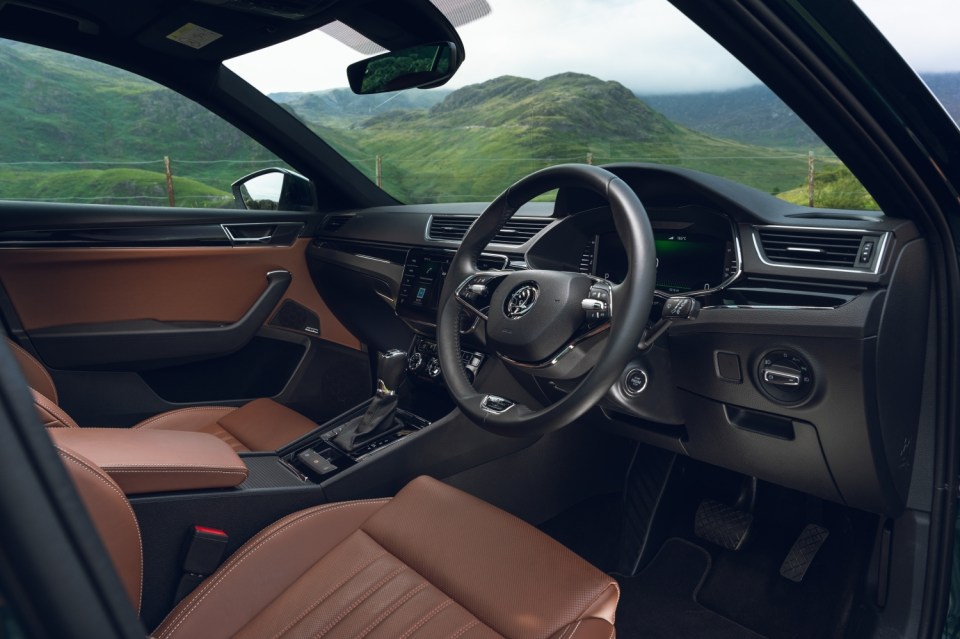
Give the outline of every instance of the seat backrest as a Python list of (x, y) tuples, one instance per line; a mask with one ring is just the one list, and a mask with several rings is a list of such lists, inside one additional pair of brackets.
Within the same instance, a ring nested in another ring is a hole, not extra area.
[(48, 371), (39, 361), (10, 338), (5, 338), (30, 387), (35, 390), (56, 405), (59, 401), (56, 387)]
[(143, 572), (141, 536), (138, 524), (130, 503), (117, 484), (101, 469), (88, 459), (62, 446), (57, 446), (59, 454), (92, 520), (136, 611), (140, 612)]

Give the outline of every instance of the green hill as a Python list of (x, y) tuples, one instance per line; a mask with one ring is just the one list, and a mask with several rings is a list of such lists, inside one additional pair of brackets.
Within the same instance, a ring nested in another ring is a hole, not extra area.
[[(878, 205), (849, 170), (841, 166), (815, 172), (813, 206), (827, 208), (869, 210), (879, 210)], [(808, 189), (806, 185), (778, 194), (780, 198), (795, 204), (809, 205), (809, 196)]]
[(589, 156), (595, 164), (619, 161), (650, 161), (682, 166), (717, 174), (774, 193), (802, 182), (806, 173), (806, 155), (762, 148), (709, 136), (673, 123), (620, 84), (570, 72), (539, 81), (507, 76), (455, 90), (430, 109), (394, 110), (364, 119), (357, 118), (348, 132), (330, 137), (331, 144), (373, 178), (375, 156), (382, 156), (384, 188), (407, 201), (489, 200), (526, 173), (557, 162), (586, 162)]
[(319, 125), (344, 128), (378, 114), (393, 110), (428, 109), (444, 99), (451, 91), (447, 89), (411, 90), (370, 95), (356, 95), (347, 87), (313, 92), (289, 92), (273, 93), (268, 96), (279, 103), (290, 107), (306, 121)]
[[(0, 39), (0, 125), (0, 198), (29, 199), (37, 193), (28, 185), (41, 182), (67, 200), (72, 195), (76, 201), (107, 201), (111, 197), (152, 197), (157, 183), (148, 184), (144, 175), (150, 171), (164, 190), (163, 156), (172, 157), (175, 176), (192, 179), (184, 183), (185, 191), (215, 195), (229, 192), (232, 181), (257, 168), (278, 163), (271, 154), (226, 123), (193, 102), (161, 86), (95, 62)], [(66, 189), (53, 188), (62, 173), (63, 183), (90, 189), (71, 193)], [(136, 181), (112, 172), (123, 168), (140, 170)], [(101, 186), (116, 180), (119, 186), (116, 194)], [(128, 187), (143, 183), (145, 191), (132, 193)], [(94, 189), (93, 172), (104, 172)]]

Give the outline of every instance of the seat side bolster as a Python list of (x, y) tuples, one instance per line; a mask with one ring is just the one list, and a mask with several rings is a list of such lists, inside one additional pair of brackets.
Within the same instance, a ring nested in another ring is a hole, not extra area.
[(56, 387), (47, 369), (34, 357), (11, 339), (7, 338), (6, 341), (19, 365), (30, 387), (38, 392), (55, 404), (59, 402)]
[(65, 412), (58, 406), (48, 398), (36, 390), (32, 388), (30, 388), (35, 408), (42, 424), (47, 428), (79, 428), (78, 424)]
[(143, 571), (141, 538), (138, 524), (131, 506), (117, 484), (93, 463), (81, 455), (57, 444), (58, 452), (65, 465), (125, 588), (136, 610), (140, 612)]
[(586, 618), (568, 625), (551, 635), (550, 639), (614, 639), (616, 634), (614, 626), (607, 621), (602, 619), (592, 618)]

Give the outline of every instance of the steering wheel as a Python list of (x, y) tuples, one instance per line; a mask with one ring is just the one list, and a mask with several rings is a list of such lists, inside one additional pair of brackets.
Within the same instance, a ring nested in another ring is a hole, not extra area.
[[(649, 316), (655, 283), (656, 256), (653, 233), (645, 209), (634, 191), (617, 176), (598, 166), (567, 164), (546, 168), (519, 180), (491, 203), (469, 229), (449, 268), (441, 296), (437, 319), (438, 355), (448, 389), (462, 412), (477, 425), (501, 435), (523, 436), (544, 434), (574, 421), (594, 406), (614, 383), (635, 353)], [(615, 226), (626, 250), (628, 267), (624, 282), (617, 284), (577, 272), (545, 270), (479, 271), (478, 260), (483, 250), (520, 206), (542, 194), (558, 188), (584, 188), (607, 198)], [(561, 400), (537, 411), (510, 399), (478, 392), (467, 377), (461, 360), (461, 316), (464, 312), (477, 318), (487, 345), (507, 365), (532, 374), (577, 383)]]

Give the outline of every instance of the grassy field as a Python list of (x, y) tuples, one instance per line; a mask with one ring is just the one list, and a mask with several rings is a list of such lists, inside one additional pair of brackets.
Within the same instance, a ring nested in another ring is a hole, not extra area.
[[(56, 202), (93, 203), (164, 206), (168, 204), (165, 173), (139, 169), (112, 169), (102, 170), (86, 169), (60, 172), (0, 172), (0, 193), (18, 194), (14, 199)], [(229, 206), (233, 200), (232, 193), (211, 187), (193, 179), (174, 176), (173, 180), (175, 197), (178, 206), (201, 207), (218, 207)]]
[[(868, 210), (879, 210), (879, 206), (849, 170), (841, 166), (828, 167), (815, 172), (814, 187), (814, 206), (825, 208)], [(808, 205), (809, 197), (807, 186), (805, 185), (779, 194), (778, 197), (795, 204)]]

